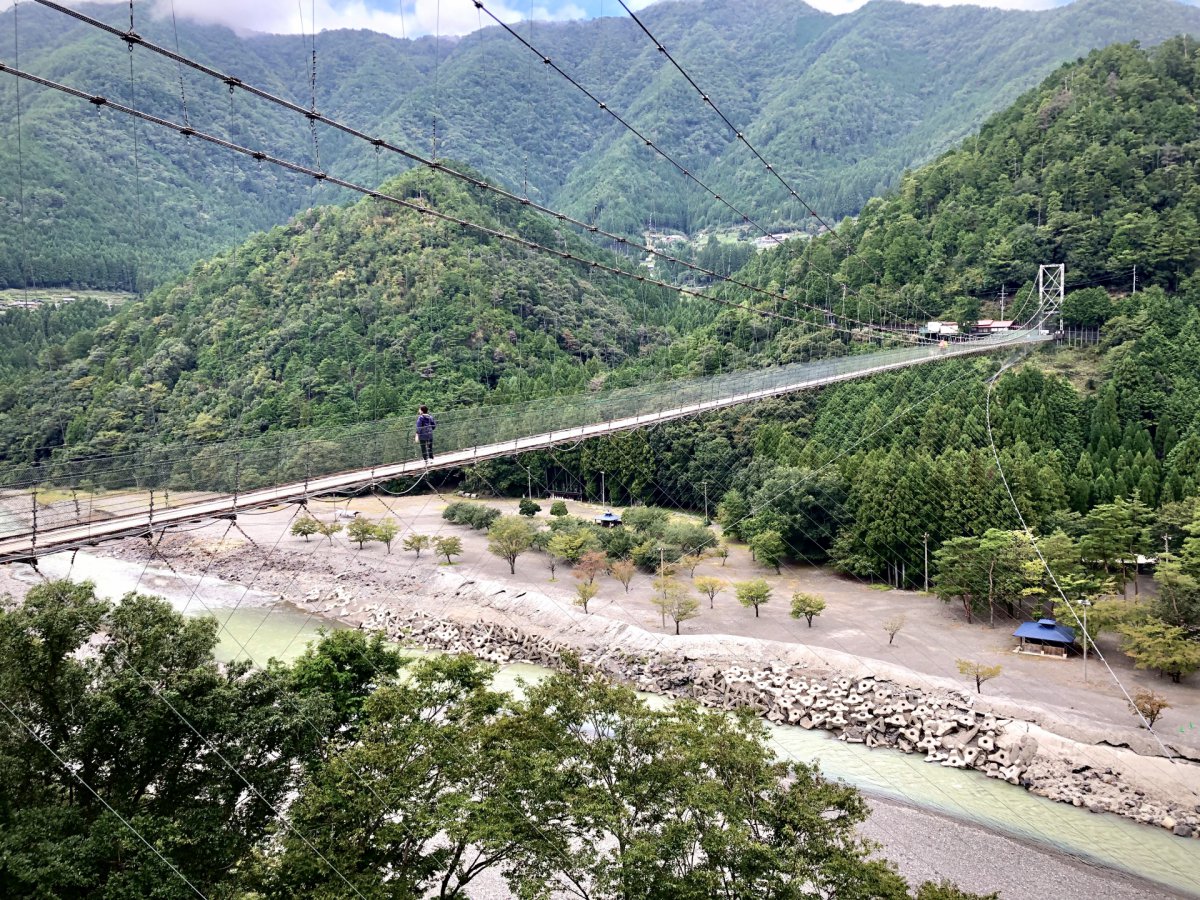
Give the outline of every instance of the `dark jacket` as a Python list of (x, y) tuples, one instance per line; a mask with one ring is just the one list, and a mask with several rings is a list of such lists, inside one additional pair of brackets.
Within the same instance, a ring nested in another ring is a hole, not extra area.
[(432, 416), (426, 413), (419, 415), (416, 421), (416, 434), (421, 439), (427, 440), (432, 438), (434, 429), (436, 428), (436, 422)]

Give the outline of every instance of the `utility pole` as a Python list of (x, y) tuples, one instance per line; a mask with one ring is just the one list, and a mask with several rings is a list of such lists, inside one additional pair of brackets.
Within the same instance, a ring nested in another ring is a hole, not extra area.
[(1006, 299), (1006, 285), (1002, 284), (999, 301), (1000, 303), (1000, 319), (1003, 320), (1005, 311)]
[(928, 560), (928, 532), (923, 533), (924, 555), (924, 592), (929, 593)]
[(1169, 548), (1170, 538), (1169, 534), (1164, 534), (1163, 538), (1164, 540), (1164, 560), (1169, 559)]
[(600, 470), (601, 482), (601, 506), (605, 506), (605, 481), (604, 483), (605, 474), (604, 470)]
[(532, 490), (531, 469), (527, 468), (527, 498), (532, 500)]
[(702, 485), (704, 496), (704, 525), (709, 525), (711, 521), (709, 517), (708, 509), (707, 480), (703, 480)]
[(1137, 290), (1137, 266), (1134, 264), (1133, 269), (1132, 294), (1136, 294)]

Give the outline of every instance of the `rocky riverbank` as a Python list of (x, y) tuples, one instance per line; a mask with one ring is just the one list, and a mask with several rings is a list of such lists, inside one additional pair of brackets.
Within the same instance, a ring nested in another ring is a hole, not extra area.
[[(364, 607), (351, 617), (360, 628), (383, 631), (391, 638), (423, 649), (470, 654), (498, 665), (529, 663), (555, 669), (564, 653), (577, 652), (583, 662), (645, 692), (694, 699), (706, 706), (727, 709), (750, 707), (772, 722), (832, 732), (839, 740), (925, 755), (925, 761), (948, 767), (974, 769), (1051, 799), (1098, 812), (1110, 812), (1166, 829), (1181, 838), (1200, 837), (1200, 806), (1186, 806), (1165, 798), (1153, 799), (1123, 781), (1119, 770), (1079, 765), (1039, 751), (1039, 741), (1022, 722), (976, 709), (976, 698), (959, 691), (928, 692), (869, 675), (853, 678), (834, 672), (813, 671), (806, 666), (776, 663), (763, 667), (721, 666), (689, 657), (686, 652), (664, 650), (649, 654), (566, 644), (526, 631), (515, 625), (482, 621), (463, 623), (388, 606)], [(337, 609), (337, 593), (330, 601), (315, 601)]]
[[(841, 739), (923, 755), (930, 763), (963, 768), (1026, 788), (1035, 794), (1096, 812), (1109, 812), (1186, 837), (1200, 837), (1200, 766), (1186, 758), (1166, 759), (1144, 730), (1095, 726), (1061, 710), (965, 692), (959, 683), (877, 660), (799, 643), (726, 635), (664, 635), (600, 614), (586, 614), (542, 590), (484, 578), (476, 571), (437, 566), (388, 570), (351, 554), (341, 558), (305, 544), (275, 553), (267, 566), (255, 549), (236, 540), (203, 541), (181, 536), (171, 539), (170, 558), (179, 569), (235, 582), (250, 580), (257, 590), (277, 595), (315, 613), (360, 627), (385, 630), (391, 637), (430, 649), (469, 652), (499, 664), (524, 661), (554, 668), (565, 649), (644, 691), (672, 696), (686, 696), (716, 707), (750, 706), (772, 721), (829, 731)], [(113, 554), (144, 563), (148, 554), (145, 542), (130, 541), (112, 547)], [(1172, 751), (1196, 758), (1200, 751), (1184, 746)]]

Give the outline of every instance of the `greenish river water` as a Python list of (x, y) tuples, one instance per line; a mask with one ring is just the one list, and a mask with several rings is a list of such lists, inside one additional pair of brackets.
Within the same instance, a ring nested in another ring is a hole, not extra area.
[[(869, 793), (935, 811), (1146, 878), (1200, 898), (1200, 844), (1108, 814), (1098, 814), (1041, 798), (980, 774), (924, 763), (922, 756), (875, 750), (834, 740), (827, 733), (786, 726), (770, 726), (771, 738), (781, 757), (818, 762), (828, 776), (849, 782)], [(287, 661), (296, 657), (322, 628), (336, 627), (271, 595), (212, 578), (201, 579), (80, 553), (72, 569), (67, 555), (47, 557), (41, 565), (48, 576), (91, 578), (102, 594), (116, 598), (133, 589), (161, 595), (186, 614), (215, 614), (222, 623), (221, 659), (246, 658), (261, 664), (273, 656)], [(497, 674), (498, 687), (517, 689), (520, 681), (541, 678), (549, 671), (536, 666), (512, 665)], [(660, 697), (646, 698), (654, 704), (670, 702)]]

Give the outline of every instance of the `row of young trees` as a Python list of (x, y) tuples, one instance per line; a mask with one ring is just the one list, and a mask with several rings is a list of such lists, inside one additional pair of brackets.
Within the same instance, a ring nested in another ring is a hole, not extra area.
[(348, 629), (327, 634), (292, 664), (217, 663), (212, 656), (220, 627), (214, 618), (186, 618), (157, 598), (129, 593), (118, 605), (98, 599), (91, 584), (56, 581), (34, 586), (23, 602), (0, 605), (0, 822), (0, 894), (6, 897), (312, 897), (405, 900), (466, 897), (482, 872), (498, 872), (517, 896), (630, 900), (823, 896), (968, 900), (971, 896), (947, 884), (909, 886), (856, 830), (869, 811), (855, 789), (825, 780), (814, 765), (777, 761), (762, 724), (751, 716), (709, 712), (687, 701), (652, 710), (631, 691), (566, 659), (563, 670), (511, 697), (490, 687), (494, 669), (466, 656), (407, 660), (381, 639)]

